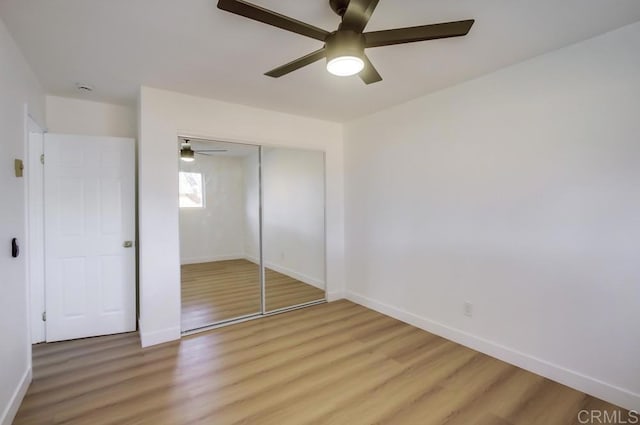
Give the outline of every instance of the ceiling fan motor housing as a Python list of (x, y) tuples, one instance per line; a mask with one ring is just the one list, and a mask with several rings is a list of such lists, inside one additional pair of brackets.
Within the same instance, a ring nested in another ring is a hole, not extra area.
[(353, 56), (361, 58), (364, 56), (365, 41), (365, 37), (362, 33), (346, 30), (340, 30), (330, 34), (325, 41), (325, 45), (327, 61), (331, 61), (331, 60), (341, 56)]
[(349, 0), (329, 0), (330, 6), (334, 12), (340, 16), (343, 16), (349, 4)]

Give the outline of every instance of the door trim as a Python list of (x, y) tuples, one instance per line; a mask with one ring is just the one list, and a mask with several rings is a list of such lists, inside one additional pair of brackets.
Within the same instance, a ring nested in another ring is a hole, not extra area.
[[(44, 216), (44, 182), (43, 177), (38, 183), (34, 178), (33, 167), (41, 167), (40, 173), (42, 177), (44, 172), (40, 157), (44, 152), (44, 134), (46, 133), (27, 111), (26, 116), (25, 141), (26, 172), (25, 193), (26, 215), (26, 233), (25, 237), (26, 243), (26, 270), (28, 285), (29, 314), (30, 322), (29, 326), (31, 344), (39, 343), (46, 341), (46, 327), (42, 317), (45, 310), (45, 287)], [(37, 249), (41, 250), (42, 256), (41, 261), (34, 260), (34, 251)], [(42, 206), (38, 211), (35, 207), (34, 199), (39, 199)], [(40, 141), (34, 142), (30, 136), (34, 133), (38, 133)]]

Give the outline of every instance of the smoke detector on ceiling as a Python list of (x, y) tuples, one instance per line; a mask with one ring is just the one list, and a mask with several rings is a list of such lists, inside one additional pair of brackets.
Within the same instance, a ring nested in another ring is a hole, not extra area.
[(91, 85), (83, 83), (76, 83), (76, 87), (79, 91), (87, 93), (92, 92), (94, 89), (95, 88)]

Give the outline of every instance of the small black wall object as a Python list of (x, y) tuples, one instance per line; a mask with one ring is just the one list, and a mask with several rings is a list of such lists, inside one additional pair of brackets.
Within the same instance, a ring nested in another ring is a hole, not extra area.
[(12, 241), (12, 257), (14, 258), (18, 257), (19, 253), (19, 246), (16, 238), (13, 238)]

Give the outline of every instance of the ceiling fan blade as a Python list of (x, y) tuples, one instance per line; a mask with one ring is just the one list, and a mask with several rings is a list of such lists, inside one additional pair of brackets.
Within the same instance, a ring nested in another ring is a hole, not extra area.
[(219, 0), (217, 7), (220, 9), (286, 30), (322, 41), (329, 35), (329, 32), (311, 25), (280, 14), (241, 0)]
[(363, 31), (369, 21), (371, 16), (377, 5), (379, 0), (350, 0), (346, 11), (342, 18), (341, 29), (350, 30), (360, 33)]
[(360, 77), (367, 85), (381, 81), (382, 81), (382, 78), (369, 59), (365, 54), (363, 58), (366, 66), (364, 68), (359, 74)]
[(289, 73), (308, 65), (326, 57), (325, 47), (320, 49), (305, 56), (297, 59), (291, 62), (265, 73), (265, 75), (275, 78), (278, 78)]
[(407, 43), (446, 38), (462, 36), (466, 35), (474, 24), (474, 20), (458, 21), (420, 26), (370, 32), (365, 33), (366, 43), (367, 48), (384, 46)]
[(194, 150), (194, 152), (198, 153), (215, 152), (226, 152), (229, 150), (225, 149), (203, 149), (199, 150)]

